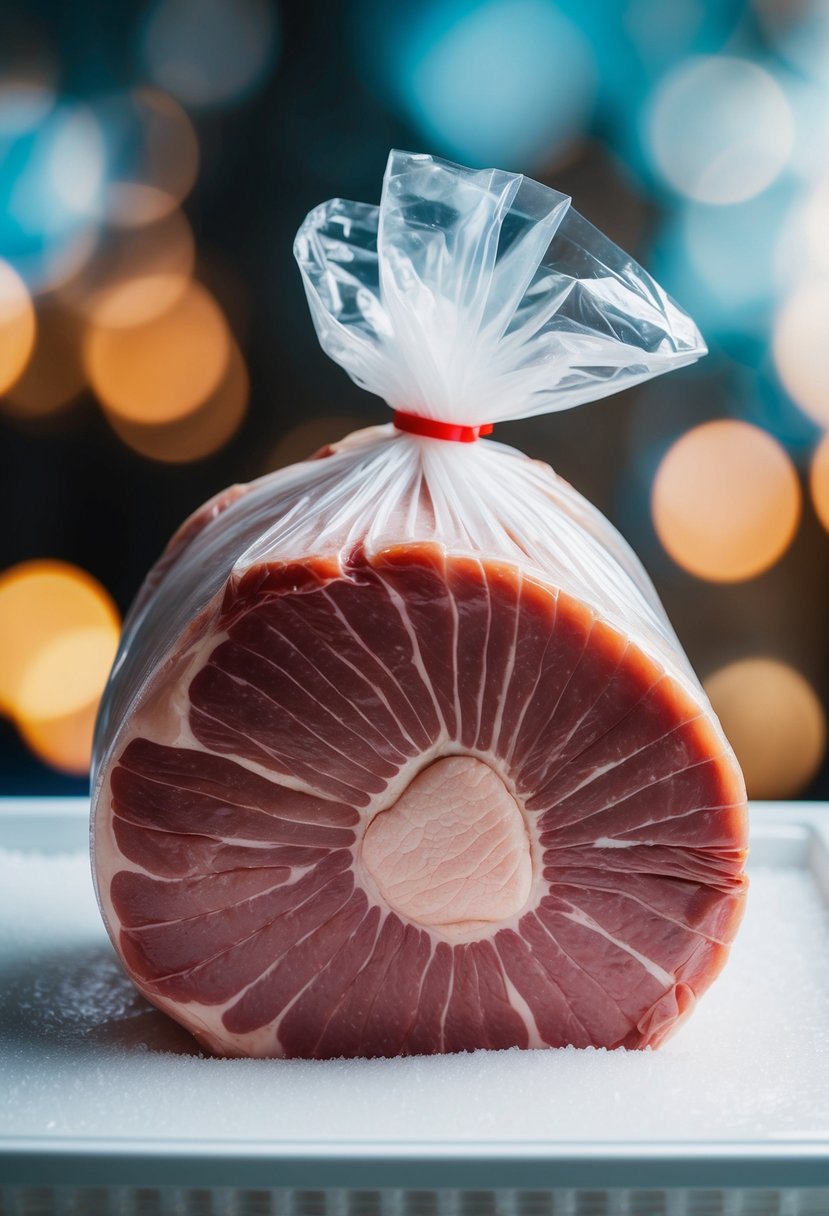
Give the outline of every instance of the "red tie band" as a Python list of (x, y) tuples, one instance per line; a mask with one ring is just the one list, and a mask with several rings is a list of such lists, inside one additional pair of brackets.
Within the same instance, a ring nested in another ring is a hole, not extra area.
[(480, 436), (491, 434), (494, 424), (464, 425), (430, 419), (401, 411), (395, 411), (393, 422), (397, 429), (412, 434), (433, 438), (465, 443), (474, 442)]

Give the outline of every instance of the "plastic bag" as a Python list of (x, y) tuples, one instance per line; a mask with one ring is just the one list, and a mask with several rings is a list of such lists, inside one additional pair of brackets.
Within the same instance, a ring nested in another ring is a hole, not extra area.
[(382, 397), (393, 408), (444, 421), (486, 424), (559, 410), (592, 401), (699, 358), (707, 350), (696, 326), (637, 264), (573, 210), (568, 197), (525, 177), (494, 170), (471, 171), (428, 156), (391, 152), (380, 208), (336, 199), (313, 210), (298, 233), (295, 250), (322, 348), (360, 385)]
[(312, 211), (297, 236), (296, 253), (320, 342), (354, 379), (394, 407), (396, 423), (359, 432), (314, 458), (219, 496), (182, 526), (130, 612), (97, 729), (93, 804), (95, 869), (104, 919), (130, 974), (144, 993), (217, 1053), (258, 1055), (387, 1055), (513, 1046), (655, 1046), (676, 1027), (723, 965), (744, 901), (745, 792), (735, 759), (640, 563), (609, 522), (546, 466), (478, 435), (499, 421), (575, 406), (696, 359), (706, 349), (694, 325), (645, 272), (570, 208), (570, 199), (517, 175), (461, 168), (426, 156), (391, 153), (380, 208), (335, 200)]

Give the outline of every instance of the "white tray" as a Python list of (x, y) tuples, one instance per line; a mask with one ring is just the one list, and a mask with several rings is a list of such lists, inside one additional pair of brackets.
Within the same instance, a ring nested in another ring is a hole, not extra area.
[[(86, 856), (87, 805), (81, 800), (0, 800), (0, 886), (0, 1187), (9, 1209), (34, 1187), (244, 1188), (284, 1194), (377, 1188), (385, 1195), (451, 1192), (568, 1194), (570, 1207), (545, 1207), (546, 1212), (829, 1211), (829, 805), (765, 804), (752, 808), (752, 895), (731, 961), (687, 1025), (659, 1053), (521, 1051), (400, 1060), (312, 1062), (218, 1060), (199, 1057), (191, 1038), (140, 998), (120, 971), (94, 903)], [(797, 1203), (774, 1207), (579, 1207), (581, 1194), (636, 1194), (629, 1188), (666, 1189), (694, 1195), (726, 1189), (797, 1188)]]

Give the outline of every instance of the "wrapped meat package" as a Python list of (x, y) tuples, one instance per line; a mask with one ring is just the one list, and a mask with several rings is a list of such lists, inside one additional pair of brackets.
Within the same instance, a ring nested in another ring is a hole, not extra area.
[(390, 156), (380, 207), (334, 200), (311, 212), (298, 234), (296, 252), (320, 342), (355, 380), (391, 405), (395, 422), (358, 432), (313, 458), (217, 496), (182, 526), (149, 576), (131, 611), (98, 721), (93, 784), (93, 853), (98, 895), (110, 935), (129, 975), (149, 1000), (181, 1022), (211, 1052), (236, 1056), (349, 1057), (571, 1045), (639, 1048), (661, 1044), (720, 971), (742, 914), (745, 895), (746, 793), (736, 760), (641, 565), (611, 524), (547, 466), (482, 436), (500, 421), (579, 405), (700, 357), (705, 348), (694, 325), (641, 268), (573, 211), (568, 198), (518, 175), (462, 168), (427, 156), (395, 152)]

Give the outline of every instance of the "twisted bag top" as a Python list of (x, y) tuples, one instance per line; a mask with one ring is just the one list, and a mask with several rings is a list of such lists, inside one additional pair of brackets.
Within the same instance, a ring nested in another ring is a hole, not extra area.
[(570, 198), (525, 177), (497, 170), (472, 170), (426, 155), (391, 151), (379, 207), (336, 199), (314, 208), (300, 229), (294, 247), (321, 346), (359, 385), (381, 396), (397, 411), (440, 422), (477, 426), (564, 409), (594, 400), (700, 358), (707, 350), (697, 327), (638, 264), (572, 209)]

